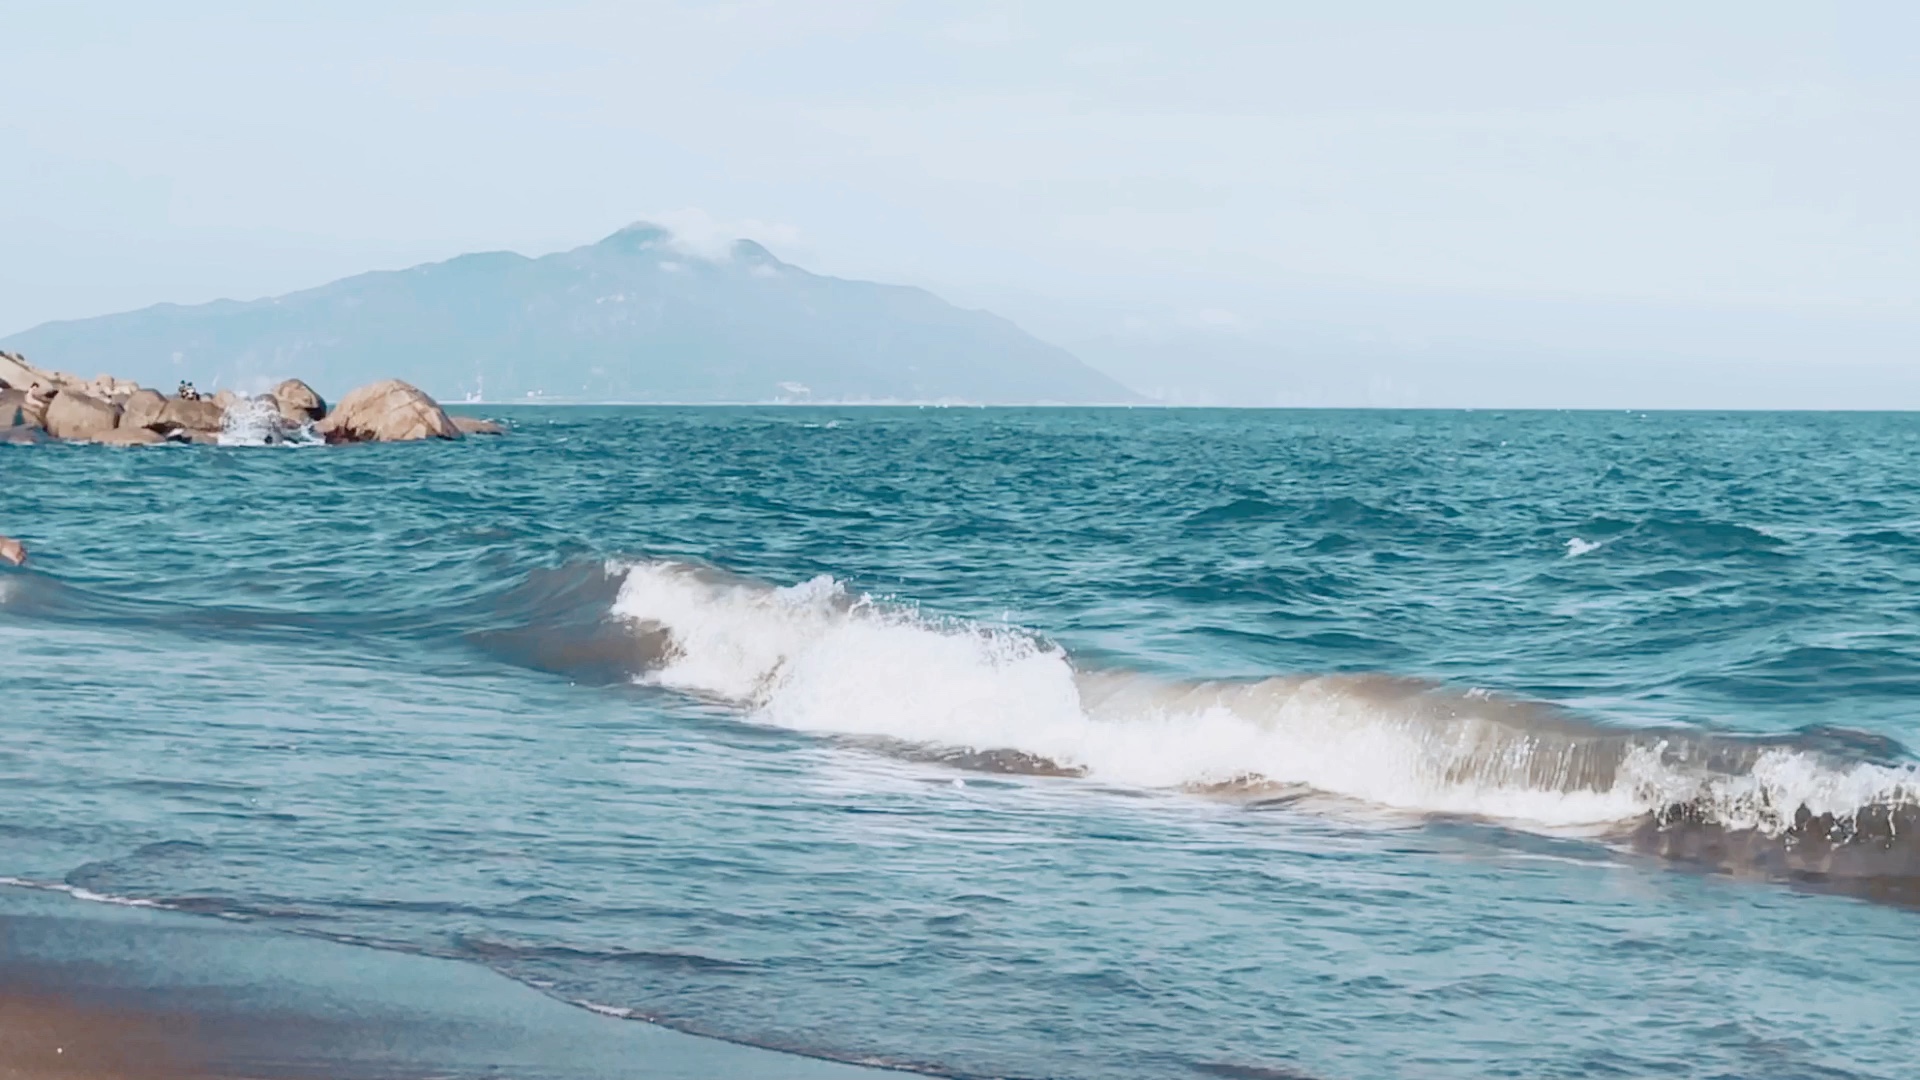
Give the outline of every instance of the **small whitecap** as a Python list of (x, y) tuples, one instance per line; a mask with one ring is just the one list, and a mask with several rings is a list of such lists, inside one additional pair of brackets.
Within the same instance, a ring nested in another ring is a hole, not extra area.
[(1601, 547), (1601, 543), (1595, 542), (1590, 542), (1578, 537), (1574, 537), (1566, 541), (1567, 557), (1572, 558), (1593, 552)]

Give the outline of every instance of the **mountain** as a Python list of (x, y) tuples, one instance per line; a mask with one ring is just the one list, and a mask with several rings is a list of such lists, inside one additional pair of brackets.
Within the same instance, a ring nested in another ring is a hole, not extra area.
[(105, 371), (164, 388), (186, 378), (200, 386), (248, 389), (297, 374), (330, 396), (375, 379), (398, 376), (444, 398), (482, 391), (487, 400), (742, 402), (780, 400), (1110, 403), (1140, 400), (1130, 390), (995, 314), (958, 308), (923, 290), (817, 275), (781, 261), (752, 241), (739, 241), (721, 258), (685, 254), (667, 229), (641, 222), (592, 245), (535, 259), (509, 252), (473, 254), (399, 271), (367, 273), (280, 297), (244, 302), (224, 300), (193, 306), (164, 304), (121, 314), (43, 324), (0, 341), (43, 367), (83, 374)]

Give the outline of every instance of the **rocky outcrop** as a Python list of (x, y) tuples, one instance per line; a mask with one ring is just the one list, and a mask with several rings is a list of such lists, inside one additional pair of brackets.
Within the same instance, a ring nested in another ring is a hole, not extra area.
[(324, 419), (315, 426), (315, 431), (330, 443), (361, 442), (392, 442), (462, 438), (461, 432), (448, 415), (432, 398), (412, 385), (400, 380), (384, 380), (357, 389), (347, 394)]
[(59, 439), (91, 440), (103, 433), (112, 431), (118, 426), (122, 409), (112, 403), (76, 390), (64, 390), (54, 396), (45, 412), (44, 425), (49, 435)]
[(270, 393), (283, 417), (297, 424), (319, 421), (326, 415), (326, 405), (325, 400), (307, 384), (299, 379), (288, 379), (275, 386)]
[(226, 389), (205, 400), (184, 381), (179, 394), (170, 397), (104, 373), (87, 381), (69, 373), (36, 367), (17, 354), (0, 352), (0, 444), (64, 439), (122, 446), (168, 441), (201, 444), (221, 443), (223, 431), (233, 445), (263, 445), (307, 441), (316, 435), (331, 443), (460, 439), (465, 434), (503, 435), (507, 429), (494, 422), (470, 418), (453, 419), (427, 394), (402, 380), (385, 380), (353, 391), (330, 414), (323, 398), (301, 379), (285, 379), (268, 394), (251, 397)]
[(26, 363), (23, 357), (0, 350), (0, 389), (27, 390), (41, 379), (37, 369)]
[(222, 428), (225, 409), (212, 401), (187, 399), (175, 397), (166, 400), (155, 427), (218, 433)]
[(0, 561), (15, 566), (23, 565), (26, 560), (27, 556), (25, 548), (19, 541), (0, 535)]
[(123, 402), (122, 428), (152, 428), (160, 424), (167, 399), (156, 391), (149, 389), (137, 389)]
[(122, 402), (139, 388), (137, 384), (127, 380), (122, 380), (107, 374), (102, 374), (78, 388), (89, 395), (117, 403)]
[(496, 422), (479, 418), (455, 415), (450, 418), (463, 435), (475, 435), (498, 436), (506, 434), (506, 428)]

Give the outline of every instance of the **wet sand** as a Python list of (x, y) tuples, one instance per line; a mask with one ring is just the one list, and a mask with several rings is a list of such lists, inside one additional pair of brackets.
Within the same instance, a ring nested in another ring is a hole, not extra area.
[(492, 1080), (716, 1080), (880, 1080), (900, 1074), (763, 1051), (591, 1013), (470, 964), (341, 944), (216, 918), (79, 901), (60, 893), (0, 887), (0, 1080), (449, 1080), (486, 1077)]
[(114, 1009), (65, 999), (0, 992), (0, 1080), (183, 1080), (208, 1075), (192, 1050), (195, 1040), (193, 1017)]

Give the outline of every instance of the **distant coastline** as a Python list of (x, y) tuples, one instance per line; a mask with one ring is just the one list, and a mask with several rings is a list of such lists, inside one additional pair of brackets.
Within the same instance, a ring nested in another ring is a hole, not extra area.
[(252, 301), (220, 300), (192, 306), (165, 304), (90, 318), (51, 322), (0, 339), (0, 346), (66, 371), (114, 371), (146, 386), (189, 380), (203, 387), (250, 390), (293, 371), (334, 395), (381, 378), (399, 378), (445, 401), (634, 402), (735, 403), (787, 399), (821, 403), (1038, 402), (1093, 404), (1144, 402), (1135, 391), (998, 315), (957, 306), (923, 289), (813, 274), (744, 239), (724, 251), (694, 255), (661, 226), (640, 222), (589, 245), (536, 258), (501, 251), (470, 254), (402, 270), (365, 273), (311, 289)]

